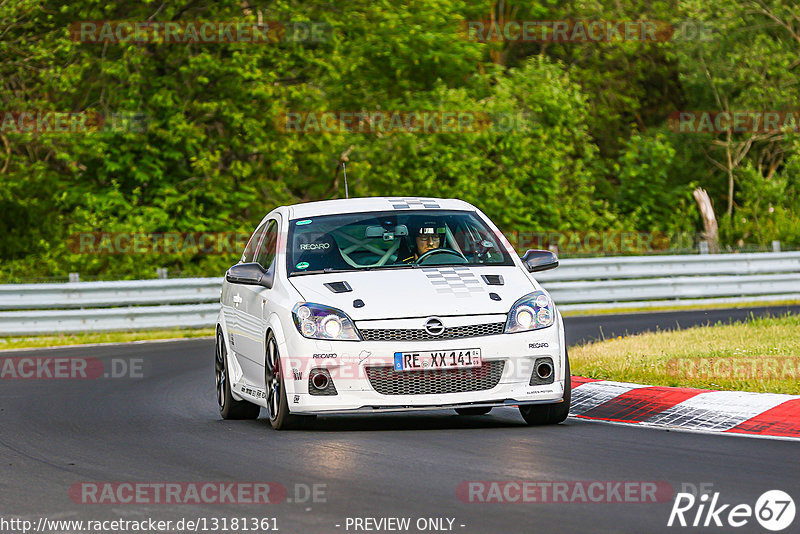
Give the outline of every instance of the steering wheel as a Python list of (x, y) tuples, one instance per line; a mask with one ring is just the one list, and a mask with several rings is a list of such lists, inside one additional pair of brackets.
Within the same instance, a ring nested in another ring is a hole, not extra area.
[(446, 248), (437, 248), (427, 252), (423, 254), (417, 259), (417, 263), (421, 265), (422, 261), (436, 254), (446, 253), (454, 255), (462, 258), (464, 263), (469, 263), (469, 261), (464, 254), (458, 251), (452, 249)]

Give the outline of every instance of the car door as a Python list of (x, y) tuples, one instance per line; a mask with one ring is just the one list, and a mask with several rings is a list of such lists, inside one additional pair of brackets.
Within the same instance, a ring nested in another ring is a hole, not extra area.
[[(242, 299), (237, 311), (239, 336), (237, 340), (237, 353), (240, 357), (240, 362), (246, 379), (249, 384), (254, 385), (263, 383), (266, 326), (264, 310), (271, 290), (260, 286), (242, 286), (240, 295)], [(259, 263), (265, 270), (274, 272), (278, 238), (280, 228), (278, 218), (273, 218), (266, 221), (266, 228), (258, 246), (252, 261)]]
[[(223, 285), (222, 296), (222, 308), (227, 327), (227, 334), (233, 356), (240, 368), (240, 364), (238, 356), (240, 341), (243, 337), (240, 330), (239, 310), (242, 305), (244, 291), (247, 286), (243, 284), (231, 283), (226, 281)], [(267, 226), (267, 222), (263, 222), (256, 230), (248, 241), (239, 263), (248, 263), (253, 261)], [(240, 379), (239, 373), (235, 373), (232, 377), (235, 383)]]

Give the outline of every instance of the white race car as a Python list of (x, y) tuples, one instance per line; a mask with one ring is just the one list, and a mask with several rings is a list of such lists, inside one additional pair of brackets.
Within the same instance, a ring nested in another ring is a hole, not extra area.
[(281, 206), (267, 215), (249, 240), (240, 262), (229, 269), (222, 286), (221, 309), (217, 322), (215, 368), (218, 405), (224, 419), (256, 418), (264, 406), (274, 429), (305, 426), (319, 414), (455, 409), (461, 415), (481, 415), (498, 406), (517, 406), (528, 424), (551, 424), (563, 421), (568, 415), (571, 386), (562, 319), (551, 298), (529, 273), (557, 267), (558, 259), (551, 251), (528, 251), (522, 259), (495, 226), (478, 208), (458, 199), (414, 198), (355, 198)]

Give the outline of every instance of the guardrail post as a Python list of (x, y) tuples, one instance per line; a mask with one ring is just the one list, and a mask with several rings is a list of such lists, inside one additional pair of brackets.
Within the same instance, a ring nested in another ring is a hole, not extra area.
[(701, 241), (698, 243), (699, 253), (702, 254), (709, 254), (709, 243), (706, 241)]
[(166, 268), (157, 268), (157, 278), (160, 279), (167, 279), (168, 277), (168, 269)]
[(773, 240), (772, 243), (772, 251), (776, 253), (781, 251), (781, 247), (780, 242), (779, 240)]
[(71, 272), (70, 274), (69, 272), (69, 281), (70, 283), (79, 282), (80, 278), (79, 273), (75, 272)]

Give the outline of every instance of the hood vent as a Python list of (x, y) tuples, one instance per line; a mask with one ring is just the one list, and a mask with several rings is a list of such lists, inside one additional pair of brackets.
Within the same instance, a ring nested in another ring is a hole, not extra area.
[(504, 283), (502, 275), (481, 275), (481, 277), (487, 285), (497, 285), (501, 286), (505, 284)]
[(351, 286), (345, 281), (326, 283), (323, 285), (334, 293), (340, 293), (351, 292), (352, 290)]

